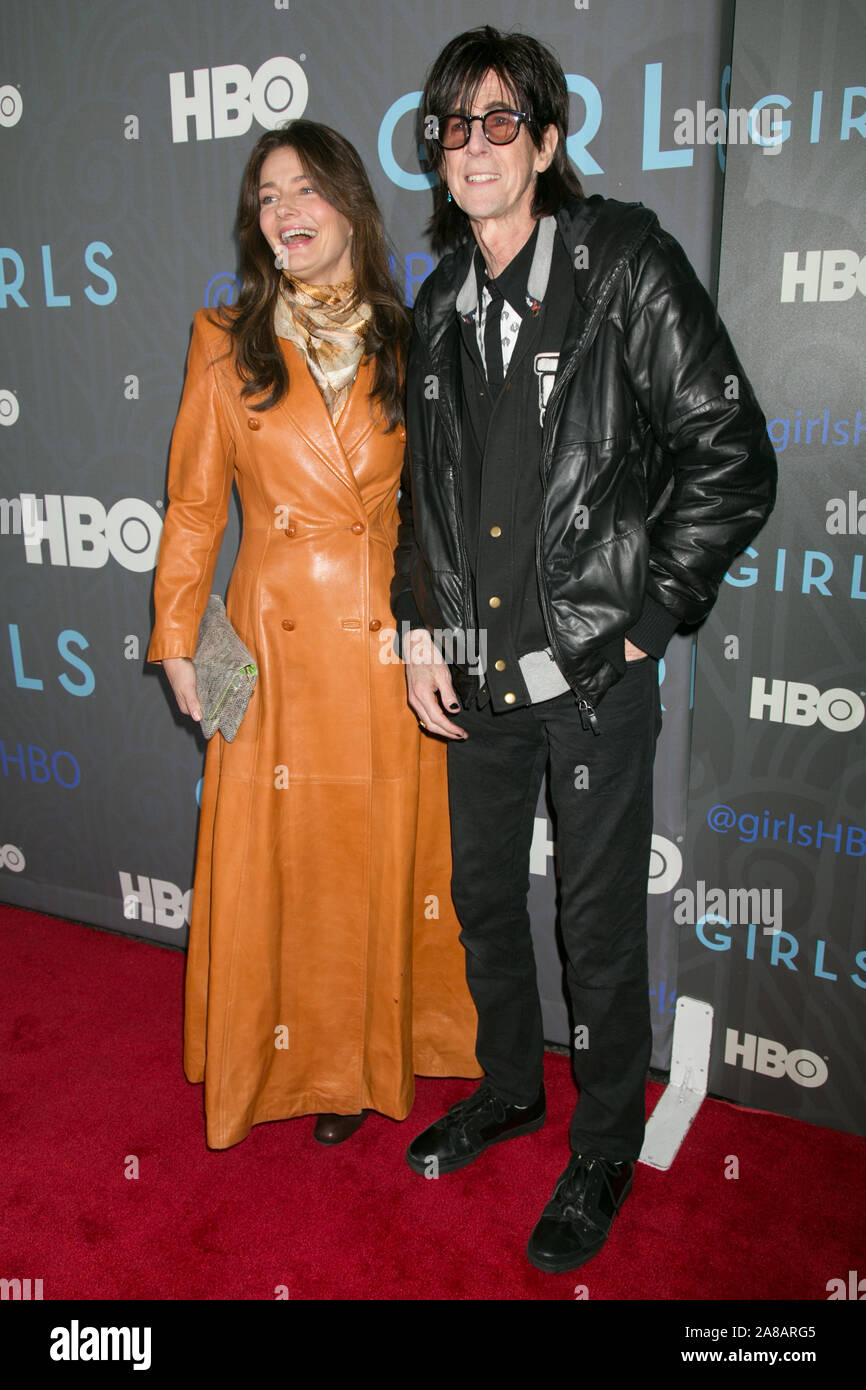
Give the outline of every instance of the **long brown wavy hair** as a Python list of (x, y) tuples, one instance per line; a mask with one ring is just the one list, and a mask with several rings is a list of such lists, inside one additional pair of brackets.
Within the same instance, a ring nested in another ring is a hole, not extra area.
[(289, 375), (273, 326), (274, 311), (283, 272), (276, 267), (274, 254), (259, 226), (259, 184), (262, 165), (273, 149), (291, 147), (322, 196), (348, 220), (352, 228), (351, 255), (357, 293), (373, 310), (366, 329), (364, 355), (374, 361), (372, 398), (381, 408), (390, 430), (403, 420), (402, 379), (411, 322), (389, 268), (383, 221), (364, 166), (353, 145), (330, 127), (301, 118), (262, 135), (251, 152), (243, 175), (236, 222), (240, 251), (241, 290), (235, 305), (219, 307), (220, 322), (232, 337), (235, 365), (243, 381), (242, 396), (265, 395), (265, 399), (249, 407), (256, 411), (266, 410), (279, 403), (290, 389)]

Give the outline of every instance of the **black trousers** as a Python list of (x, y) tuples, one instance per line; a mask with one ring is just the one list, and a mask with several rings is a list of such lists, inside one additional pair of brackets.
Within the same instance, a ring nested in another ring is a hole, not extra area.
[(571, 691), (543, 703), (498, 714), (474, 706), (453, 717), (470, 737), (447, 745), (453, 866), (452, 891), (466, 954), (468, 984), (478, 1012), (477, 1057), (493, 1090), (505, 1101), (523, 1105), (534, 1101), (543, 1078), (543, 1031), (527, 905), (530, 847), (538, 795), (546, 764), (556, 819), (556, 854), (561, 900), (560, 917), (575, 1030), (574, 1069), (580, 1094), (569, 1131), (572, 1151), (616, 1161), (636, 1159), (643, 1141), (645, 1080), (651, 1052), (646, 916), (646, 899), (652, 828), (652, 767), (661, 720), (657, 661), (649, 657), (628, 664), (624, 675), (598, 705), (599, 735), (584, 729)]

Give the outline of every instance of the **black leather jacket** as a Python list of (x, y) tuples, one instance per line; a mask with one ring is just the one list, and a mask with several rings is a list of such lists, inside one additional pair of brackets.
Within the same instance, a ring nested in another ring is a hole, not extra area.
[[(544, 419), (541, 466), (544, 489), (542, 514), (526, 523), (537, 527), (536, 556), (542, 610), (553, 655), (591, 720), (599, 700), (624, 671), (623, 636), (658, 657), (677, 626), (703, 620), (733, 559), (749, 543), (768, 515), (775, 499), (776, 465), (766, 422), (715, 309), (677, 242), (662, 230), (650, 209), (594, 196), (566, 204), (557, 215), (557, 225), (575, 265), (575, 297)], [(475, 248), (472, 240), (444, 258), (419, 291), (407, 372), (407, 463), (403, 479), (391, 606), (399, 623), (470, 633), (479, 626), (464, 539), (460, 485), (461, 431), (458, 324), (454, 305)], [(477, 689), (477, 679), (459, 665), (451, 673), (464, 703)]]

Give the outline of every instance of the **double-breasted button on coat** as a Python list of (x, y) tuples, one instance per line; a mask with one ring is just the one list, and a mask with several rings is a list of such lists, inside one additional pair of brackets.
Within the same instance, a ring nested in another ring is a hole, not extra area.
[(309, 1113), (355, 1113), (366, 1107), (400, 1120), (412, 1109), (415, 1074), (477, 1076), (474, 1010), (465, 983), (464, 958), (449, 892), (450, 858), (444, 745), (422, 736), (406, 701), (404, 671), (393, 655), (389, 596), (405, 430), (388, 432), (371, 414), (372, 367), (363, 361), (336, 426), (299, 352), (281, 339), (290, 377), (290, 392), (276, 408), (254, 413), (242, 398), (226, 333), (201, 309), (195, 315), (186, 380), (170, 453), (168, 506), (155, 579), (155, 623), (147, 659), (193, 656), (236, 481), (242, 507), (242, 537), (226, 598), (228, 617), (258, 663), (258, 684), (235, 741), (213, 736), (206, 754), (186, 978), (184, 1069), (189, 1081), (204, 1082), (208, 1145), (221, 1149), (244, 1139), (253, 1124)]

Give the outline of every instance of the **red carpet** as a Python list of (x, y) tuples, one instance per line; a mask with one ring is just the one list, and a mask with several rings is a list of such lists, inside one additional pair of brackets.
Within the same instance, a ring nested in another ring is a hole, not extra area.
[[(205, 1148), (201, 1088), (187, 1084), (181, 1069), (182, 954), (16, 909), (0, 907), (4, 951), (0, 1105), (4, 1142), (0, 1277), (43, 1279), (43, 1299), (272, 1300), (281, 1285), (293, 1300), (563, 1300), (584, 1284), (590, 1299), (827, 1300), (827, 1280), (866, 1270), (862, 1178), (866, 1140), (711, 1101), (706, 1102), (670, 1173), (642, 1166), (606, 1249), (581, 1271), (550, 1277), (534, 1270), (525, 1257), (525, 1242), (568, 1156), (566, 1131), (574, 1093), (566, 1058), (547, 1056), (548, 1118), (544, 1131), (495, 1147), (468, 1170), (432, 1181), (413, 1175), (402, 1158), (408, 1141), (475, 1083), (419, 1079), (415, 1111), (402, 1125), (373, 1115), (352, 1141), (331, 1151), (313, 1143), (311, 1118), (257, 1126), (245, 1142), (219, 1154)], [(739, 1157), (739, 1179), (724, 1178), (729, 1155)], [(646, 1101), (650, 1111), (663, 1088), (650, 1083)], [(137, 1158), (139, 1177), (124, 1176)]]

